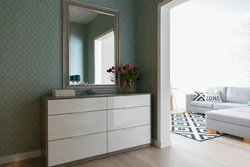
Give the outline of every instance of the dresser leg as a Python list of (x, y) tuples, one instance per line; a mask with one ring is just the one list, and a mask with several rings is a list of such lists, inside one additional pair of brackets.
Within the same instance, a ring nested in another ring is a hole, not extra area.
[(191, 114), (192, 114), (192, 111), (188, 110), (186, 110), (186, 113)]

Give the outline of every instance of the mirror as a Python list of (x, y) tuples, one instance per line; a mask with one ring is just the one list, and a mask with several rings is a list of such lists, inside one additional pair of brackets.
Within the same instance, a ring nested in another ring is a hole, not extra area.
[(119, 76), (116, 76), (115, 73), (109, 73), (106, 71), (112, 67), (116, 69), (119, 65), (119, 45), (118, 41), (119, 29), (119, 12), (115, 10), (97, 6), (69, 0), (65, 0), (64, 3), (63, 17), (64, 31), (63, 38), (64, 36), (63, 45), (63, 76), (64, 74), (63, 83), (64, 89), (116, 89), (119, 84)]

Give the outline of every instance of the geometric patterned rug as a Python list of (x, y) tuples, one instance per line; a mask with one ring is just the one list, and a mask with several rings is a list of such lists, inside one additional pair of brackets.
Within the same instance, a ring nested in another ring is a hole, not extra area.
[(185, 112), (186, 113), (181, 113), (171, 114), (171, 132), (190, 138), (200, 142), (216, 138), (221, 136), (225, 134), (211, 134), (207, 132), (206, 125), (205, 115), (203, 114), (189, 114)]

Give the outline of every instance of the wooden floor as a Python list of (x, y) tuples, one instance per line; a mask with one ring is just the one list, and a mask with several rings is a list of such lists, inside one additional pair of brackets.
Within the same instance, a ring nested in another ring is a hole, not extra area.
[[(159, 149), (155, 147), (150, 147), (118, 155), (73, 166), (74, 167), (250, 167), (250, 144), (243, 143), (242, 139), (230, 136), (225, 136), (214, 139), (208, 141), (200, 142), (180, 136), (175, 134), (171, 134), (171, 140), (172, 146), (168, 148), (163, 149)], [(42, 167), (40, 158), (33, 159), (17, 162), (11, 164), (3, 165), (3, 167)]]

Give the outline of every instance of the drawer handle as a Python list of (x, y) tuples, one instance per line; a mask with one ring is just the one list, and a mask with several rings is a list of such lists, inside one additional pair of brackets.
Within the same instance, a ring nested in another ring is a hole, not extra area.
[(91, 112), (89, 111), (84, 111), (82, 112), (72, 112), (69, 114), (76, 114), (74, 115), (79, 114), (85, 114)]
[(127, 131), (132, 130), (137, 128), (138, 127), (133, 127), (131, 128), (123, 128), (124, 131)]
[(89, 136), (90, 135), (81, 135), (77, 136), (74, 136), (69, 139), (74, 139), (85, 138)]

